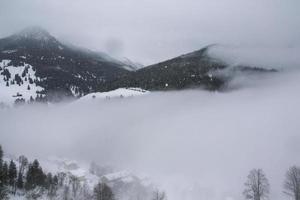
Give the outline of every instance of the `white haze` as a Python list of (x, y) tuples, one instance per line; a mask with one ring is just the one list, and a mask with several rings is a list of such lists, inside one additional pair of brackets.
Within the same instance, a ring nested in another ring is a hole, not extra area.
[(147, 65), (180, 55), (192, 51), (197, 50), (206, 45), (215, 43), (260, 49), (269, 49), (269, 53), (274, 49), (300, 48), (300, 0), (294, 0), (164, 0), (0, 0), (0, 37), (4, 37), (30, 25), (38, 25), (45, 28), (60, 39), (65, 40), (74, 44), (100, 51), (104, 51), (113, 56), (124, 56)]
[(273, 47), (274, 48), (268, 47), (263, 48), (255, 47), (249, 47), (222, 45), (214, 45), (209, 50), (209, 55), (215, 58), (220, 59), (225, 62), (231, 66), (241, 65), (245, 65), (253, 67), (259, 67), (269, 69), (285, 70), (296, 69), (300, 67), (300, 61), (299, 57), (300, 53), (300, 48), (292, 47), (283, 48)]
[(282, 185), (286, 169), (292, 165), (300, 165), (300, 134), (300, 109), (299, 105), (300, 99), (300, 74), (297, 70), (289, 73), (280, 73), (260, 79), (252, 79), (252, 84), (230, 92), (207, 92), (199, 90), (161, 93), (154, 93), (141, 97), (111, 100), (93, 101), (82, 104), (77, 103), (47, 106), (32, 106), (0, 111), (0, 142), (6, 151), (15, 155), (24, 154), (28, 156), (44, 158), (51, 155), (55, 155), (82, 160), (110, 164), (123, 169), (129, 169), (138, 173), (146, 173), (166, 191), (170, 200), (215, 200), (244, 199), (241, 195), (246, 176), (251, 168), (261, 168), (266, 172), (271, 184), (271, 199), (276, 200), (288, 199), (282, 192)]

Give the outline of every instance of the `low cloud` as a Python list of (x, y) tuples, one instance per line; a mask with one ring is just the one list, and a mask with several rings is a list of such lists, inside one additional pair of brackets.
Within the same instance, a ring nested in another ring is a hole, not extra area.
[(221, 93), (207, 92), (200, 90), (161, 93), (157, 92), (141, 97), (123, 99), (99, 100), (82, 103), (75, 102), (66, 104), (43, 106), (30, 106), (0, 111), (0, 133), (1, 143), (6, 151), (15, 155), (24, 154), (28, 156), (44, 158), (48, 156), (55, 155), (89, 161), (93, 160), (103, 164), (109, 164), (124, 169), (129, 169), (138, 173), (146, 173), (167, 192), (169, 199), (187, 199), (191, 200), (208, 199), (214, 200), (229, 199), (242, 199), (243, 184), (250, 169), (255, 168), (263, 168), (271, 184), (271, 198), (275, 200), (287, 199), (282, 192), (282, 187), (285, 171), (291, 165), (300, 165), (299, 150), (300, 137), (298, 131), (300, 127), (298, 120), (300, 116), (299, 104), (300, 96), (297, 92), (300, 88), (299, 82), (300, 73), (277, 73), (270, 79), (258, 80), (254, 86), (245, 87), (239, 90)]

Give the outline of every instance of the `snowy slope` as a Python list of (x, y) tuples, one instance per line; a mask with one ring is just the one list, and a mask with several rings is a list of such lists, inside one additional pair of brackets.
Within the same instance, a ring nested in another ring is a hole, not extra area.
[(36, 85), (36, 81), (39, 81), (39, 78), (36, 77), (34, 67), (26, 63), (21, 63), (17, 65), (12, 64), (11, 60), (1, 60), (0, 63), (0, 102), (8, 105), (12, 105), (16, 99), (23, 99), (28, 102), (31, 98), (35, 99), (39, 93), (44, 89), (41, 87)]
[(142, 88), (121, 88), (107, 92), (103, 92), (91, 93), (79, 99), (78, 102), (82, 102), (93, 99), (105, 99), (118, 98), (122, 98), (138, 96), (144, 95), (149, 93), (149, 91), (141, 89)]

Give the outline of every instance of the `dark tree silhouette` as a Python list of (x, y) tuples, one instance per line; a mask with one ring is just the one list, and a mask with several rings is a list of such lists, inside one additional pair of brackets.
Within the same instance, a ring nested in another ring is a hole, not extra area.
[(21, 172), (19, 172), (18, 175), (17, 179), (16, 186), (18, 189), (23, 189), (24, 185), (23, 176)]
[(3, 150), (1, 144), (0, 146), (0, 159), (2, 162), (3, 158), (3, 154), (4, 156)]
[(25, 189), (27, 190), (31, 190), (38, 186), (44, 186), (45, 182), (46, 176), (43, 172), (43, 171), (39, 164), (38, 160), (34, 160), (34, 162), (33, 163), (29, 165), (28, 170), (26, 176), (26, 180)]
[(107, 184), (103, 183), (99, 183), (95, 186), (94, 191), (94, 196), (96, 200), (114, 200), (114, 195), (111, 189)]
[(6, 186), (5, 188), (7, 175), (8, 168), (6, 163), (3, 163), (3, 153), (4, 155), (1, 144), (0, 146), (0, 199), (3, 200), (1, 199), (5, 200), (9, 198), (8, 197)]
[(300, 200), (300, 167), (294, 166), (293, 166), (287, 171), (285, 180), (284, 185), (284, 193), (292, 197), (293, 197), (294, 200)]
[(14, 186), (16, 181), (17, 175), (17, 170), (16, 165), (13, 160), (11, 160), (9, 165), (8, 176), (9, 180), (9, 184), (10, 186)]
[(8, 183), (8, 166), (7, 162), (4, 162), (2, 168), (1, 180), (3, 185), (7, 185)]
[(17, 170), (16, 164), (11, 160), (9, 165), (8, 174), (8, 180), (9, 184), (11, 187), (11, 192), (14, 193), (15, 193), (16, 186)]
[(153, 193), (153, 195), (152, 200), (165, 200), (166, 199), (166, 195), (165, 192), (159, 191), (161, 190), (156, 189)]
[(3, 163), (3, 153), (4, 155), (2, 147), (0, 144), (0, 183), (1, 181), (1, 174)]
[(246, 199), (255, 200), (261, 200), (268, 197), (269, 192), (270, 188), (268, 180), (262, 169), (254, 169), (252, 170), (251, 170), (247, 178), (247, 180), (245, 184), (246, 187), (243, 193)]

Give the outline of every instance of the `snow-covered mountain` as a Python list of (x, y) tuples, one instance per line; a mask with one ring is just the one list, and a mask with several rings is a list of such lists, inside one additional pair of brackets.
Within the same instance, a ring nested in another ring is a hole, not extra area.
[(212, 57), (208, 52), (213, 46), (208, 46), (194, 52), (190, 53), (153, 65), (141, 68), (140, 65), (127, 59), (115, 59), (103, 53), (95, 52), (85, 49), (63, 44), (46, 31), (38, 27), (30, 27), (16, 34), (0, 40), (0, 85), (1, 89), (0, 94), (0, 106), (4, 106), (2, 102), (10, 104), (15, 101), (18, 102), (24, 102), (32, 100), (41, 101), (59, 101), (66, 97), (76, 98), (88, 95), (84, 98), (97, 97), (98, 92), (114, 91), (120, 88), (142, 88), (150, 91), (157, 90), (176, 90), (190, 88), (201, 88), (209, 90), (220, 90), (225, 88), (233, 75), (239, 75), (251, 72), (252, 73), (272, 72), (275, 70), (270, 70), (248, 66), (235, 66), (233, 67), (219, 59)]
[(200, 88), (208, 90), (219, 90), (226, 89), (228, 82), (236, 76), (252, 74), (261, 74), (267, 72), (273, 72), (276, 70), (260, 68), (253, 66), (238, 65), (233, 66), (218, 58), (211, 56), (209, 52), (215, 45), (209, 45), (197, 51), (189, 53), (152, 65), (140, 69), (127, 74), (119, 79), (112, 80), (106, 87), (111, 90), (123, 87), (139, 87), (148, 90), (165, 90), (163, 91), (171, 90), (175, 90), (195, 88)]
[[(21, 94), (20, 99), (27, 101), (29, 96), (23, 92), (26, 84), (25, 80), (22, 80), (23, 84), (18, 84), (13, 86), (15, 71), (22, 71), (25, 66), (30, 66), (34, 71), (35, 87), (38, 87), (39, 93), (48, 101), (60, 99), (64, 96), (75, 97), (79, 97), (98, 90), (102, 88), (105, 83), (123, 76), (129, 72), (122, 62), (116, 60), (95, 52), (72, 47), (66, 45), (62, 43), (43, 29), (38, 27), (30, 27), (6, 38), (0, 39), (0, 63), (4, 69), (1, 73), (1, 85), (8, 85), (5, 91), (11, 96), (0, 96), (0, 101), (4, 101), (4, 99), (9, 98), (13, 99), (11, 95), (18, 92)], [(29, 95), (33, 98), (37, 98), (37, 93), (32, 91)], [(14, 74), (10, 78), (9, 74)]]

